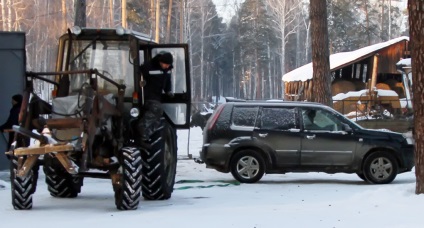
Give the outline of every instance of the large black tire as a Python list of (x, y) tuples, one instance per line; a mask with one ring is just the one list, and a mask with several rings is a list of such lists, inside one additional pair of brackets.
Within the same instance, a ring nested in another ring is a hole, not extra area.
[(165, 200), (170, 198), (174, 189), (177, 161), (177, 148), (176, 133), (175, 129), (170, 126), (164, 118), (162, 118), (156, 130), (151, 137), (149, 141), (150, 147), (149, 149), (143, 149), (142, 155), (143, 161), (142, 174), (143, 172), (142, 183), (142, 195), (147, 200)]
[(262, 156), (256, 151), (249, 149), (245, 150), (242, 150), (236, 153), (230, 162), (230, 167), (233, 177), (237, 180), (242, 183), (254, 183), (260, 180), (263, 176), (265, 172), (265, 162)]
[(141, 187), (141, 169), (142, 163), (141, 158), (141, 154), (139, 149), (131, 147), (126, 147), (121, 149), (121, 165), (122, 171), (120, 180), (118, 186), (114, 186), (115, 194), (115, 202), (117, 209), (122, 210), (132, 210), (137, 209), (139, 204)]
[(35, 193), (37, 183), (38, 175), (38, 168), (37, 164), (30, 170), (27, 176), (23, 178), (16, 176), (18, 164), (18, 158), (15, 156), (11, 156), (10, 165), (11, 192), (12, 194), (12, 204), (15, 210), (26, 210), (31, 209), (33, 205), (32, 198), (34, 191)]
[(45, 181), (48, 187), (48, 190), (53, 197), (66, 198), (76, 198), (81, 191), (81, 187), (83, 184), (83, 177), (79, 177), (74, 175), (69, 174), (63, 167), (58, 160), (50, 155), (45, 155), (44, 159), (44, 163), (43, 170), (45, 174)]
[(398, 164), (396, 160), (393, 155), (387, 152), (383, 151), (377, 151), (379, 152), (374, 152), (367, 157), (364, 162), (363, 169), (363, 173), (367, 181), (374, 184), (386, 184), (392, 182), (398, 174)]

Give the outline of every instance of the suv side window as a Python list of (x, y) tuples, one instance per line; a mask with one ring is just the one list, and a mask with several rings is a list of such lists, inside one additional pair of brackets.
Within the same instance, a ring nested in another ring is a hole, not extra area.
[(343, 126), (342, 122), (329, 112), (325, 110), (315, 109), (304, 109), (302, 110), (302, 114), (303, 126), (304, 130), (309, 130), (313, 131), (317, 130), (324, 131), (342, 131), (343, 127)]
[(259, 122), (259, 128), (267, 130), (280, 130), (299, 129), (297, 122), (297, 112), (296, 108), (286, 107), (264, 107), (262, 110)]
[(258, 113), (258, 109), (260, 109), (256, 106), (250, 107), (239, 107), (235, 106), (233, 109), (232, 118), (232, 124), (233, 126), (250, 127), (254, 127), (255, 125), (255, 121)]

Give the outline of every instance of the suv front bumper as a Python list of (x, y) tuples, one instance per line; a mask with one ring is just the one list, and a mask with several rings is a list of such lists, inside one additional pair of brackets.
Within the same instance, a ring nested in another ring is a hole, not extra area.
[(413, 145), (409, 145), (401, 148), (402, 155), (404, 163), (403, 169), (404, 167), (405, 172), (410, 171), (411, 171), (414, 166), (415, 166), (414, 155), (414, 147)]

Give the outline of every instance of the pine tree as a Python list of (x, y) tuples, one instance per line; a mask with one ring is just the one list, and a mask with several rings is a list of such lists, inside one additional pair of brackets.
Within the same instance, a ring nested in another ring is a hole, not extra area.
[(424, 71), (424, 45), (422, 41), (422, 35), (424, 31), (423, 17), (424, 13), (424, 2), (422, 1), (408, 0), (410, 35), (410, 45), (412, 61), (413, 93), (414, 121), (415, 154), (416, 189), (415, 190), (416, 194), (424, 194), (424, 125), (424, 87), (423, 83)]
[(318, 0), (310, 0), (310, 15), (311, 21), (312, 43), (312, 54), (313, 76), (313, 87), (312, 91), (313, 97), (307, 99), (324, 104), (328, 106), (332, 107), (332, 101), (330, 84), (331, 80), (330, 73), (329, 52), (328, 43), (327, 14), (327, 6), (326, 1)]

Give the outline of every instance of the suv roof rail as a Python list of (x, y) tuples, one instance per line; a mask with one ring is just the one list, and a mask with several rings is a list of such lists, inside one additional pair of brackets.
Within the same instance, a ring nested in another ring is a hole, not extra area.
[(303, 101), (288, 101), (276, 99), (273, 99), (269, 100), (241, 100), (227, 101), (233, 103), (241, 102), (241, 101), (245, 103), (267, 103), (272, 104), (270, 103), (288, 104), (306, 105), (314, 105), (327, 106), (317, 102)]
[(246, 102), (246, 100), (245, 99), (241, 99), (230, 97), (225, 97), (226, 102)]

